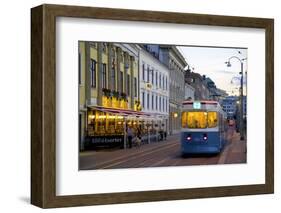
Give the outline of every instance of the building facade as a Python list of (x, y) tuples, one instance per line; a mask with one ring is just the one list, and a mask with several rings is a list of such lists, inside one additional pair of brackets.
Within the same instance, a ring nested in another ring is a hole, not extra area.
[(224, 90), (217, 88), (216, 84), (215, 83), (211, 78), (207, 77), (204, 75), (202, 76), (203, 80), (203, 81), (206, 87), (208, 88), (209, 92), (209, 98), (210, 100), (219, 101), (219, 102), (227, 97), (229, 95)]
[(185, 96), (184, 100), (194, 100), (195, 89), (190, 85), (186, 83), (185, 84)]
[(184, 58), (177, 48), (176, 46), (164, 45), (144, 45), (147, 50), (169, 68), (169, 134), (179, 133), (181, 128), (181, 113), (182, 103), (184, 99), (185, 93), (185, 86), (184, 73), (185, 73), (184, 69), (187, 65), (187, 64)]
[(194, 92), (194, 100), (209, 100), (210, 98), (210, 92), (208, 87), (206, 83), (205, 85), (204, 79), (205, 80), (199, 73), (191, 72), (190, 70), (186, 70), (185, 73), (185, 80), (186, 84), (187, 84), (193, 87), (195, 91)]
[(217, 92), (217, 88), (215, 83), (211, 78), (207, 77), (204, 75), (202, 76), (203, 82), (209, 91), (209, 98), (207, 99), (212, 100), (218, 101), (219, 99), (219, 94)]
[(224, 90), (218, 88), (217, 87), (216, 92), (218, 95), (218, 100), (221, 104), (221, 101), (225, 99), (225, 98), (229, 96), (227, 92)]
[(169, 69), (155, 57), (149, 52), (144, 48), (142, 47), (139, 53), (139, 63), (140, 95), (140, 99), (142, 107), (142, 111), (151, 114), (155, 118), (152, 122), (156, 127), (157, 130), (162, 130), (166, 132), (168, 131), (169, 107)]
[(106, 139), (105, 135), (111, 136), (111, 140), (115, 139), (112, 135), (124, 134), (124, 117), (120, 115), (108, 113), (108, 109), (118, 109), (140, 111), (139, 91), (138, 48), (136, 45), (132, 45), (107, 43), (100, 43), (80, 41), (79, 46), (79, 129), (80, 149), (83, 150), (85, 143), (85, 136), (94, 135), (97, 137), (96, 141), (101, 141), (98, 136), (102, 136)]
[(221, 103), (223, 110), (227, 113), (227, 117), (234, 118), (232, 117), (236, 117), (237, 112), (237, 108), (238, 104), (237, 102), (239, 99), (239, 97), (235, 96), (229, 96), (227, 97), (221, 101)]

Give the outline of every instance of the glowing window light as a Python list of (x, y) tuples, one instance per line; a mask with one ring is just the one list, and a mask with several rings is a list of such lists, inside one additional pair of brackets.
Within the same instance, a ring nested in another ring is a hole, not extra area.
[(94, 119), (95, 117), (95, 115), (89, 115), (89, 119)]

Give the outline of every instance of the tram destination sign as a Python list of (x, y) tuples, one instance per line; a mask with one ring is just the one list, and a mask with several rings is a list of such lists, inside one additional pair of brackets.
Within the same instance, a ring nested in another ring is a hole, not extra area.
[(201, 109), (201, 102), (193, 102), (193, 108), (196, 109)]

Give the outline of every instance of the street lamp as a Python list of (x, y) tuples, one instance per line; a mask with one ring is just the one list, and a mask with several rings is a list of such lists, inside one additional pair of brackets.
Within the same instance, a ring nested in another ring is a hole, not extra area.
[(238, 73), (241, 74), (240, 85), (240, 102), (239, 100), (240, 106), (240, 117), (239, 121), (240, 131), (240, 139), (243, 140), (244, 140), (244, 126), (243, 109), (243, 62), (248, 59), (246, 58), (244, 58), (242, 59), (236, 56), (233, 56), (229, 58), (227, 62), (224, 63), (228, 66), (226, 67), (231, 67), (231, 65), (230, 61), (234, 59), (238, 60), (240, 63), (241, 67), (241, 71)]

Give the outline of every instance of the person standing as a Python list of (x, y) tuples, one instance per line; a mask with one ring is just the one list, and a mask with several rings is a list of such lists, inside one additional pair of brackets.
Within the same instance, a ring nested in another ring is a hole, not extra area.
[(141, 145), (141, 136), (142, 132), (141, 127), (140, 125), (137, 129), (136, 137), (136, 141), (137, 147), (140, 147)]
[(127, 135), (129, 148), (132, 148), (132, 143), (133, 135), (133, 131), (131, 127), (129, 126), (128, 125), (127, 131)]

